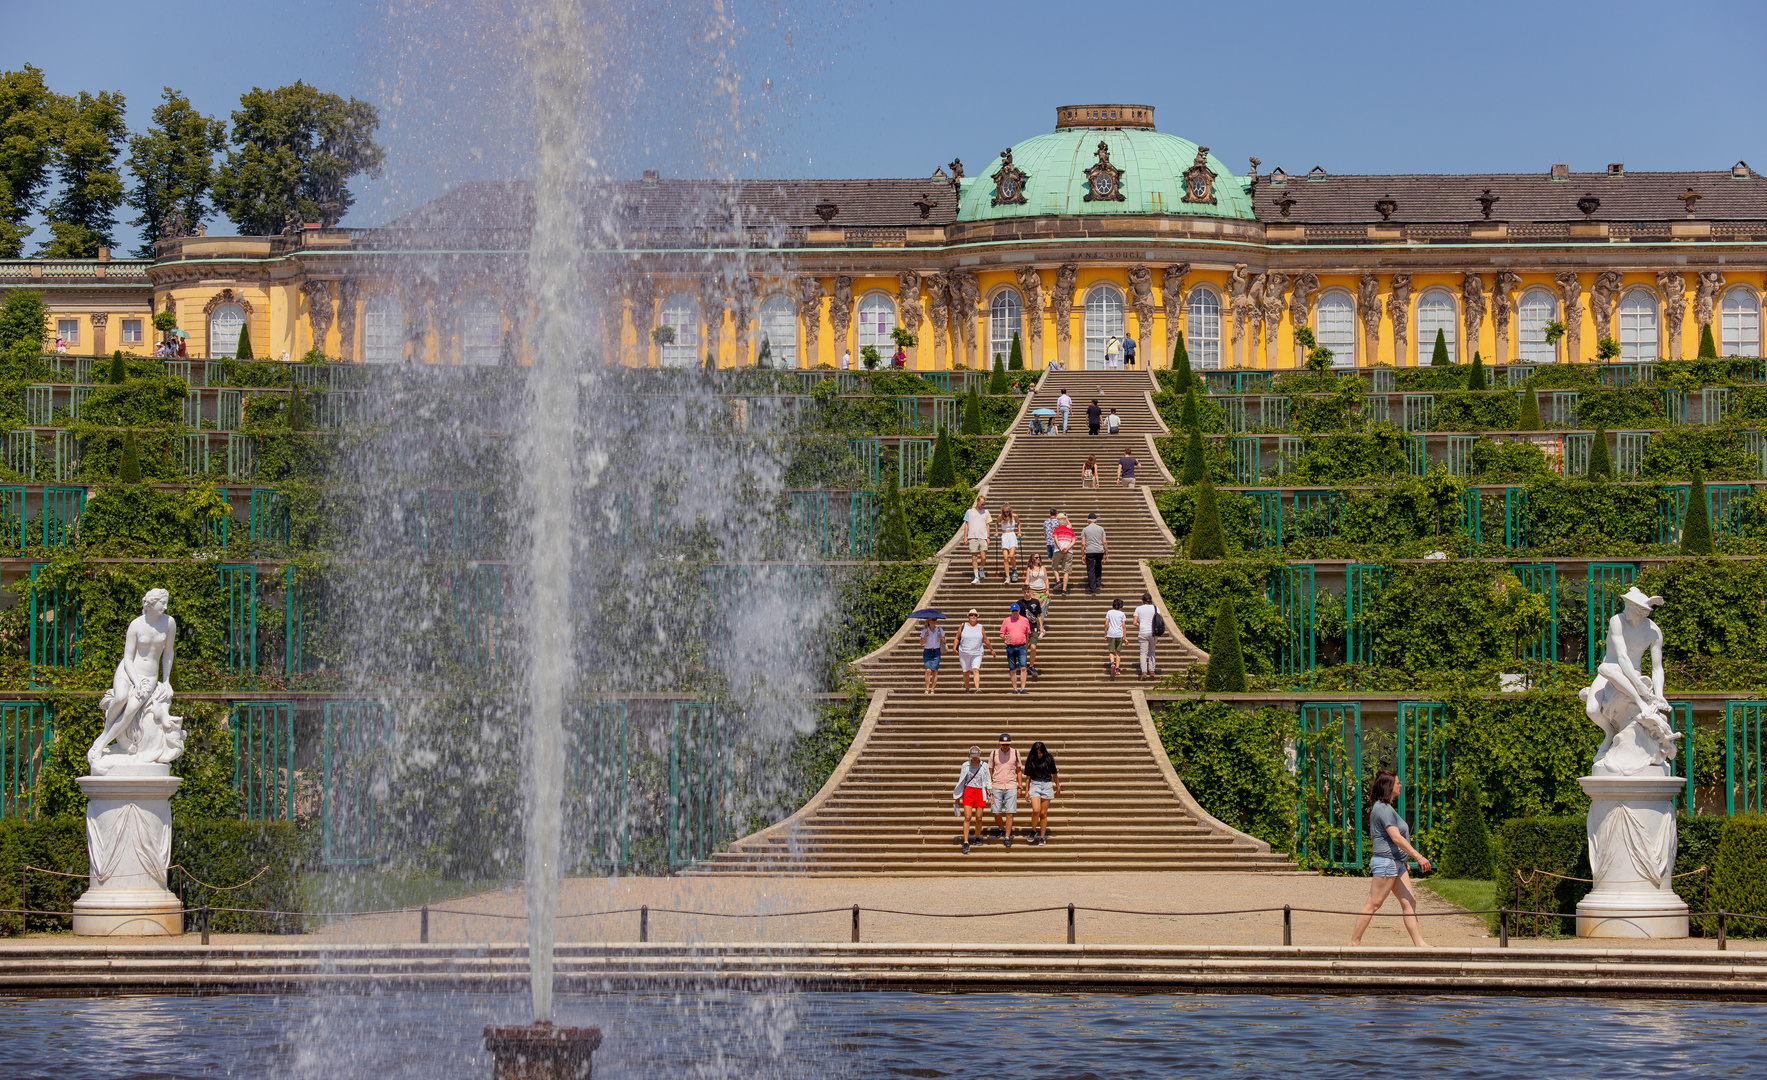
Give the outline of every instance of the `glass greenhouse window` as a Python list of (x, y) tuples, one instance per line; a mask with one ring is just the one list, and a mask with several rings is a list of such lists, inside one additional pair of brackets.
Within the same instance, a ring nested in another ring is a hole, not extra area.
[(380, 294), (370, 299), (363, 312), (363, 360), (368, 363), (395, 363), (401, 361), (404, 330), (404, 316), (398, 299), (390, 294)]
[(1659, 355), (1658, 342), (1657, 301), (1654, 295), (1644, 290), (1635, 289), (1624, 295), (1619, 306), (1618, 342), (1621, 350), (1618, 359), (1623, 362), (1648, 361), (1656, 359)]
[(894, 352), (895, 346), (890, 336), (896, 325), (896, 315), (893, 300), (886, 294), (879, 292), (869, 292), (861, 299), (858, 312), (859, 320), (857, 350), (854, 358), (857, 363), (867, 345), (876, 348), (881, 364), (887, 364)]
[(1760, 307), (1757, 298), (1745, 289), (1735, 289), (1724, 296), (1720, 312), (1721, 332), (1720, 353), (1725, 356), (1743, 356), (1754, 357), (1760, 355)]
[(698, 352), (698, 318), (697, 305), (693, 297), (686, 293), (674, 293), (665, 299), (657, 325), (671, 327), (675, 333), (674, 342), (661, 346), (660, 361), (662, 366), (677, 367), (695, 366), (701, 362)]
[[(778, 367), (797, 367), (797, 331), (795, 307), (788, 297), (776, 294), (765, 299), (760, 308), (759, 317), (760, 341), (768, 345), (771, 365)], [(760, 347), (758, 342), (756, 349), (758, 354)]]
[(1420, 367), (1431, 364), (1438, 330), (1443, 333), (1450, 362), (1456, 360), (1456, 305), (1452, 296), (1441, 289), (1428, 290), (1419, 298), (1417, 307), (1416, 362)]
[(1332, 351), (1332, 363), (1334, 367), (1353, 367), (1356, 363), (1356, 343), (1354, 302), (1348, 294), (1340, 291), (1328, 291), (1320, 296), (1316, 309), (1316, 338), (1319, 345)]
[(1198, 286), (1189, 293), (1187, 309), (1186, 346), (1191, 365), (1195, 369), (1219, 369), (1221, 365), (1221, 304), (1219, 296), (1211, 289)]
[(1017, 289), (1005, 288), (995, 293), (989, 304), (989, 353), (987, 359), (990, 366), (994, 355), (1001, 356), (1003, 363), (1009, 363), (1011, 358), (1011, 342), (1015, 334), (1021, 334), (1021, 352), (1024, 347), (1022, 335), (1022, 299)]
[[(1122, 292), (1109, 285), (1097, 285), (1086, 293), (1084, 312), (1085, 326), (1085, 366), (1090, 369), (1103, 369), (1106, 365), (1106, 346), (1111, 337), (1121, 338), (1124, 331), (1124, 305)], [(1120, 365), (1120, 356), (1116, 359)]]
[(470, 300), (461, 312), (462, 326), (461, 362), (467, 365), (490, 366), (500, 363), (503, 341), (503, 325), (501, 312), (494, 299), (482, 296)]
[(1552, 294), (1543, 289), (1530, 289), (1523, 294), (1518, 305), (1516, 317), (1516, 333), (1517, 361), (1527, 363), (1553, 363), (1555, 349), (1545, 341), (1545, 327), (1556, 318), (1557, 302)]
[(222, 304), (215, 308), (209, 319), (208, 358), (232, 358), (236, 355), (241, 330), (246, 322), (246, 313), (239, 304)]

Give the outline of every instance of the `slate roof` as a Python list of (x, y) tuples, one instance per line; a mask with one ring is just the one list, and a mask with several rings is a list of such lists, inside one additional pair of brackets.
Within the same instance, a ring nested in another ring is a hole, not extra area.
[[(1493, 221), (1576, 221), (1585, 219), (1575, 204), (1586, 194), (1597, 197), (1601, 205), (1591, 218), (1598, 221), (1767, 220), (1767, 180), (1753, 173), (1738, 179), (1729, 170), (1692, 172), (1571, 173), (1568, 179), (1554, 180), (1548, 174), (1386, 175), (1341, 175), (1313, 181), (1305, 174), (1287, 176), (1286, 186), (1271, 186), (1268, 175), (1259, 178), (1253, 203), (1258, 220), (1303, 223), (1358, 223), (1382, 221), (1374, 205), (1385, 197), (1397, 203), (1392, 222), (1463, 222), (1483, 219), (1477, 198), (1487, 187), (1499, 200), (1490, 213)], [(1690, 187), (1702, 195), (1690, 219), (1679, 197)], [(1278, 202), (1285, 194), (1295, 201), (1284, 219)]]

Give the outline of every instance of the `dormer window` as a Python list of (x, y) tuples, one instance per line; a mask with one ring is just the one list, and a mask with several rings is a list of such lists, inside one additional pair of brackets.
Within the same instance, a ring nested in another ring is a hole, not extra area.
[(1272, 186), (1285, 186), (1288, 178), (1286, 172), (1278, 165), (1269, 175), (1269, 184)]
[(1314, 181), (1322, 181), (1327, 179), (1328, 175), (1321, 165), (1315, 165), (1308, 175), (1309, 180)]
[(1745, 161), (1739, 161), (1732, 166), (1730, 171), (1733, 178), (1740, 179), (1745, 179), (1751, 177), (1751, 172), (1750, 168)]

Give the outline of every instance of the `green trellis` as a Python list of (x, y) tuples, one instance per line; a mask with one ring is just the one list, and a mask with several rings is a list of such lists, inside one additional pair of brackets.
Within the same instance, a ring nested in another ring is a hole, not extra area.
[(1759, 813), (1767, 808), (1767, 759), (1763, 756), (1767, 747), (1767, 701), (1728, 701), (1725, 714), (1725, 788), (1726, 814)]
[(253, 488), (250, 493), (249, 524), (248, 538), (255, 541), (284, 545), (289, 544), (291, 535), (290, 514), (287, 497), (281, 491), (271, 488)]
[(1337, 869), (1361, 869), (1364, 864), (1364, 832), (1361, 719), (1359, 702), (1302, 702), (1297, 709), (1296, 776), (1298, 787), (1297, 820), (1297, 851), (1304, 859)]
[(1345, 612), (1347, 625), (1346, 638), (1346, 662), (1371, 666), (1377, 662), (1378, 652), (1371, 620), (1374, 604), (1384, 583), (1384, 567), (1378, 564), (1352, 563), (1346, 566)]
[(257, 672), (257, 595), (256, 566), (252, 564), (223, 564), (217, 568), (217, 577), (224, 599), (226, 614), (222, 629), (222, 642), (228, 668), (234, 672)]
[(630, 726), (626, 702), (590, 703), (574, 716), (567, 782), (569, 805), (583, 808), (583, 836), (588, 866), (603, 873), (627, 867), (630, 859)]
[(898, 442), (897, 447), (898, 485), (903, 488), (924, 484), (934, 447), (933, 441), (918, 439), (903, 439)]
[(1622, 607), (1621, 597), (1636, 577), (1638, 565), (1631, 563), (1592, 563), (1587, 565), (1587, 620), (1586, 635), (1587, 671), (1593, 675), (1604, 651), (1608, 622)]
[(1248, 498), (1253, 499), (1257, 509), (1258, 523), (1253, 535), (1251, 545), (1254, 550), (1281, 546), (1283, 542), (1282, 521), (1282, 494), (1280, 490), (1251, 490), (1244, 493)]
[(456, 620), (465, 640), (467, 664), (479, 668), (502, 662), (504, 568), (496, 563), (469, 567), (454, 574), (453, 593), (456, 609)]
[(1558, 611), (1555, 563), (1544, 562), (1514, 565), (1512, 571), (1525, 589), (1547, 601), (1550, 612), (1549, 624), (1538, 637), (1526, 645), (1526, 659), (1537, 662), (1558, 661)]
[(729, 780), (729, 762), (716, 706), (714, 702), (672, 701), (667, 735), (669, 758), (668, 859), (671, 871), (711, 857), (725, 837)]
[(1316, 658), (1314, 623), (1314, 566), (1310, 564), (1291, 564), (1273, 569), (1267, 584), (1267, 601), (1276, 608), (1287, 629), (1284, 640), (1278, 643), (1274, 660), (1276, 670), (1283, 674), (1300, 674), (1313, 670)]
[(1505, 514), (1504, 545), (1512, 551), (1528, 547), (1532, 541), (1531, 521), (1528, 515), (1528, 490), (1522, 487), (1506, 487), (1504, 491), (1504, 508)]
[(52, 584), (38, 579), (46, 564), (34, 564), (30, 572), (30, 627), (28, 647), (32, 687), (38, 686), (38, 667), (72, 667), (80, 663), (83, 623), (78, 598), (60, 578)]
[(54, 706), (42, 701), (0, 701), (0, 818), (34, 818), (36, 784), (54, 739)]
[(1481, 493), (1477, 487), (1469, 487), (1461, 493), (1461, 509), (1460, 530), (1470, 539), (1476, 543), (1481, 540)]
[(234, 753), (234, 784), (244, 802), (246, 818), (253, 820), (294, 821), (294, 743), (292, 702), (253, 701), (234, 703), (229, 721)]
[(376, 861), (379, 813), (375, 790), (377, 778), (387, 771), (393, 735), (391, 713), (386, 703), (361, 701), (329, 701), (323, 706), (322, 759), (322, 862), (329, 865), (367, 865)]
[(1414, 841), (1447, 825), (1456, 795), (1450, 781), (1449, 709), (1444, 702), (1402, 701), (1397, 704), (1396, 731), (1396, 772), (1403, 783), (1396, 809), (1410, 825)]

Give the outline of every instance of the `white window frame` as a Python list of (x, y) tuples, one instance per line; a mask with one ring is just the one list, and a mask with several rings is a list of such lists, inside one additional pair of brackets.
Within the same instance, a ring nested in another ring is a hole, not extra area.
[(1315, 303), (1314, 332), (1318, 345), (1333, 350), (1332, 367), (1356, 367), (1357, 332), (1355, 298), (1342, 288), (1332, 288), (1320, 293)]
[(1023, 332), (1023, 307), (1021, 293), (1014, 287), (1002, 287), (993, 294), (989, 302), (989, 354), (986, 360), (991, 368), (993, 355), (1001, 356), (1003, 364), (1009, 365), (1011, 360), (1011, 344), (1014, 334), (1019, 334), (1022, 353), (1024, 347)]
[(462, 305), (460, 311), (460, 364), (468, 366), (496, 366), (501, 362), (504, 336), (503, 314), (494, 296), (481, 294), (468, 298)]
[(1533, 287), (1525, 290), (1517, 301), (1515, 320), (1516, 362), (1536, 364), (1554, 362), (1556, 346), (1545, 343), (1545, 327), (1558, 318), (1558, 298), (1545, 288)]
[(76, 318), (57, 318), (56, 323), (56, 336), (65, 346), (77, 346), (80, 342), (80, 320)]
[[(242, 327), (249, 324), (249, 318), (243, 306), (236, 303), (223, 303), (209, 313), (207, 323), (209, 359), (235, 358), (238, 347), (238, 338)], [(226, 318), (237, 312), (237, 321)], [(217, 326), (223, 328), (217, 333)]]
[(144, 325), (144, 320), (139, 318), (121, 320), (121, 343), (126, 344), (138, 344), (143, 341)]
[(858, 325), (854, 362), (858, 363), (865, 347), (869, 345), (877, 349), (881, 368), (888, 364), (895, 351), (895, 345), (891, 335), (896, 325), (896, 308), (894, 300), (888, 293), (875, 290), (867, 292), (860, 298), (857, 311)]
[(1616, 360), (1622, 362), (1645, 362), (1657, 360), (1660, 354), (1660, 306), (1656, 294), (1645, 288), (1634, 288), (1626, 291), (1621, 297), (1616, 310), (1616, 324), (1614, 331), (1621, 350)]
[(1220, 295), (1208, 286), (1198, 286), (1191, 289), (1186, 299), (1186, 347), (1192, 369), (1215, 370), (1221, 368), (1222, 346), (1222, 305)]
[[(797, 316), (795, 306), (790, 298), (781, 294), (774, 294), (764, 299), (760, 305), (757, 322), (761, 341), (769, 344), (769, 362), (773, 367), (797, 368)], [(760, 355), (760, 342), (756, 346), (756, 356)]]
[(1438, 329), (1442, 331), (1450, 363), (1457, 362), (1458, 303), (1452, 293), (1442, 287), (1428, 288), (1418, 296), (1415, 320), (1415, 362), (1417, 366), (1428, 366), (1432, 363), (1435, 339)]
[(1761, 299), (1746, 287), (1735, 287), (1723, 294), (1719, 312), (1720, 356), (1760, 357), (1761, 353)]
[(1121, 338), (1125, 332), (1124, 292), (1111, 283), (1100, 282), (1089, 287), (1084, 298), (1084, 359), (1086, 369), (1104, 369), (1106, 365), (1105, 349), (1109, 338), (1113, 336)]
[(666, 296), (659, 310), (657, 326), (671, 326), (675, 331), (675, 342), (659, 349), (659, 365), (666, 367), (692, 367), (704, 362), (699, 355), (699, 310), (696, 298), (690, 292), (674, 292)]
[(365, 363), (389, 364), (402, 362), (405, 333), (405, 316), (400, 299), (389, 291), (372, 295), (364, 306), (362, 318), (362, 358)]

